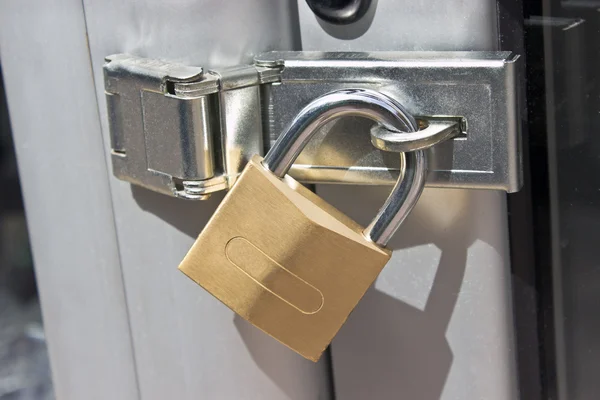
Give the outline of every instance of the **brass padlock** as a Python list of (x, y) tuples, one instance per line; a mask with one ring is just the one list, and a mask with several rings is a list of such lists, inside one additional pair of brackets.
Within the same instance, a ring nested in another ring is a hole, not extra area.
[(416, 203), (423, 189), (426, 172), (426, 157), (422, 150), (400, 154), (403, 173), (374, 221), (365, 229), (301, 185), (286, 174), (294, 160), (314, 133), (328, 121), (341, 116), (363, 116), (379, 122), (384, 128), (399, 132), (414, 132), (418, 129), (415, 120), (390, 98), (376, 91), (353, 89), (333, 92), (320, 97), (304, 108), (263, 159), (257, 155), (249, 162), (178, 268), (246, 320), (308, 359), (317, 361), (357, 304), (391, 257), (391, 253), (384, 246)]

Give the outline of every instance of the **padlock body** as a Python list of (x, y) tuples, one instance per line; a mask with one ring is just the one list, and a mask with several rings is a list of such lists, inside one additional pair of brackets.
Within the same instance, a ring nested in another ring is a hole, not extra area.
[(318, 359), (390, 258), (391, 253), (368, 240), (362, 234), (362, 227), (289, 177), (281, 180), (263, 167), (259, 156), (255, 156), (247, 165), (236, 183), (224, 199), (180, 265), (181, 271), (242, 317), (303, 356), (314, 361)]

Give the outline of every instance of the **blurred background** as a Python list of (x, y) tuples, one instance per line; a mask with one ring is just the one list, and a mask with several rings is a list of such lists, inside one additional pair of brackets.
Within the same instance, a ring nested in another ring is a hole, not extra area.
[(5, 93), (0, 67), (0, 294), (0, 400), (40, 400), (53, 399), (50, 369), (37, 291), (24, 209), (21, 194)]

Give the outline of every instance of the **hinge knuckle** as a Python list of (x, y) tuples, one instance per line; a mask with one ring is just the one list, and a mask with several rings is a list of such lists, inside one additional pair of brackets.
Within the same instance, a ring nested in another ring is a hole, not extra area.
[[(117, 177), (160, 192), (187, 198), (201, 198), (214, 191), (226, 189), (230, 180), (234, 180), (243, 164), (254, 154), (264, 151), (260, 134), (251, 144), (248, 138), (253, 137), (262, 129), (260, 118), (259, 73), (253, 66), (243, 66), (220, 73), (176, 64), (124, 55), (108, 56), (104, 69), (107, 107), (114, 172)], [(245, 109), (243, 119), (232, 117), (232, 109)]]

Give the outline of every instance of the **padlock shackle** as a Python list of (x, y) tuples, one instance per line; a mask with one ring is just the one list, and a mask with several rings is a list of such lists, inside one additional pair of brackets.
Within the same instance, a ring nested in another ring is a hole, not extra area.
[(386, 201), (375, 217), (371, 222), (363, 231), (363, 235), (380, 246), (385, 247), (416, 204), (424, 188), (427, 174), (427, 159), (426, 152), (421, 150), (404, 153), (405, 168), (401, 165), (401, 174)]
[[(275, 175), (283, 179), (295, 160), (313, 136), (322, 126), (334, 119), (344, 116), (356, 116), (365, 117), (375, 121), (390, 131), (406, 134), (418, 131), (418, 126), (414, 118), (395, 101), (382, 93), (365, 89), (342, 89), (324, 95), (316, 99), (304, 108), (296, 117), (263, 159), (263, 165)], [(426, 153), (422, 150), (400, 153), (401, 162), (399, 178), (383, 206), (369, 225), (363, 231), (364, 237), (384, 248), (393, 235), (408, 215), (420, 197), (426, 180), (427, 164)]]
[(328, 93), (316, 99), (302, 109), (283, 134), (282, 133), (263, 159), (263, 165), (274, 174), (281, 178), (285, 176), (298, 156), (317, 131), (327, 123), (340, 117), (347, 116), (356, 116), (365, 117), (378, 123), (390, 131), (405, 132), (413, 132), (418, 130), (416, 120), (396, 102), (384, 94), (368, 89), (343, 89)]

